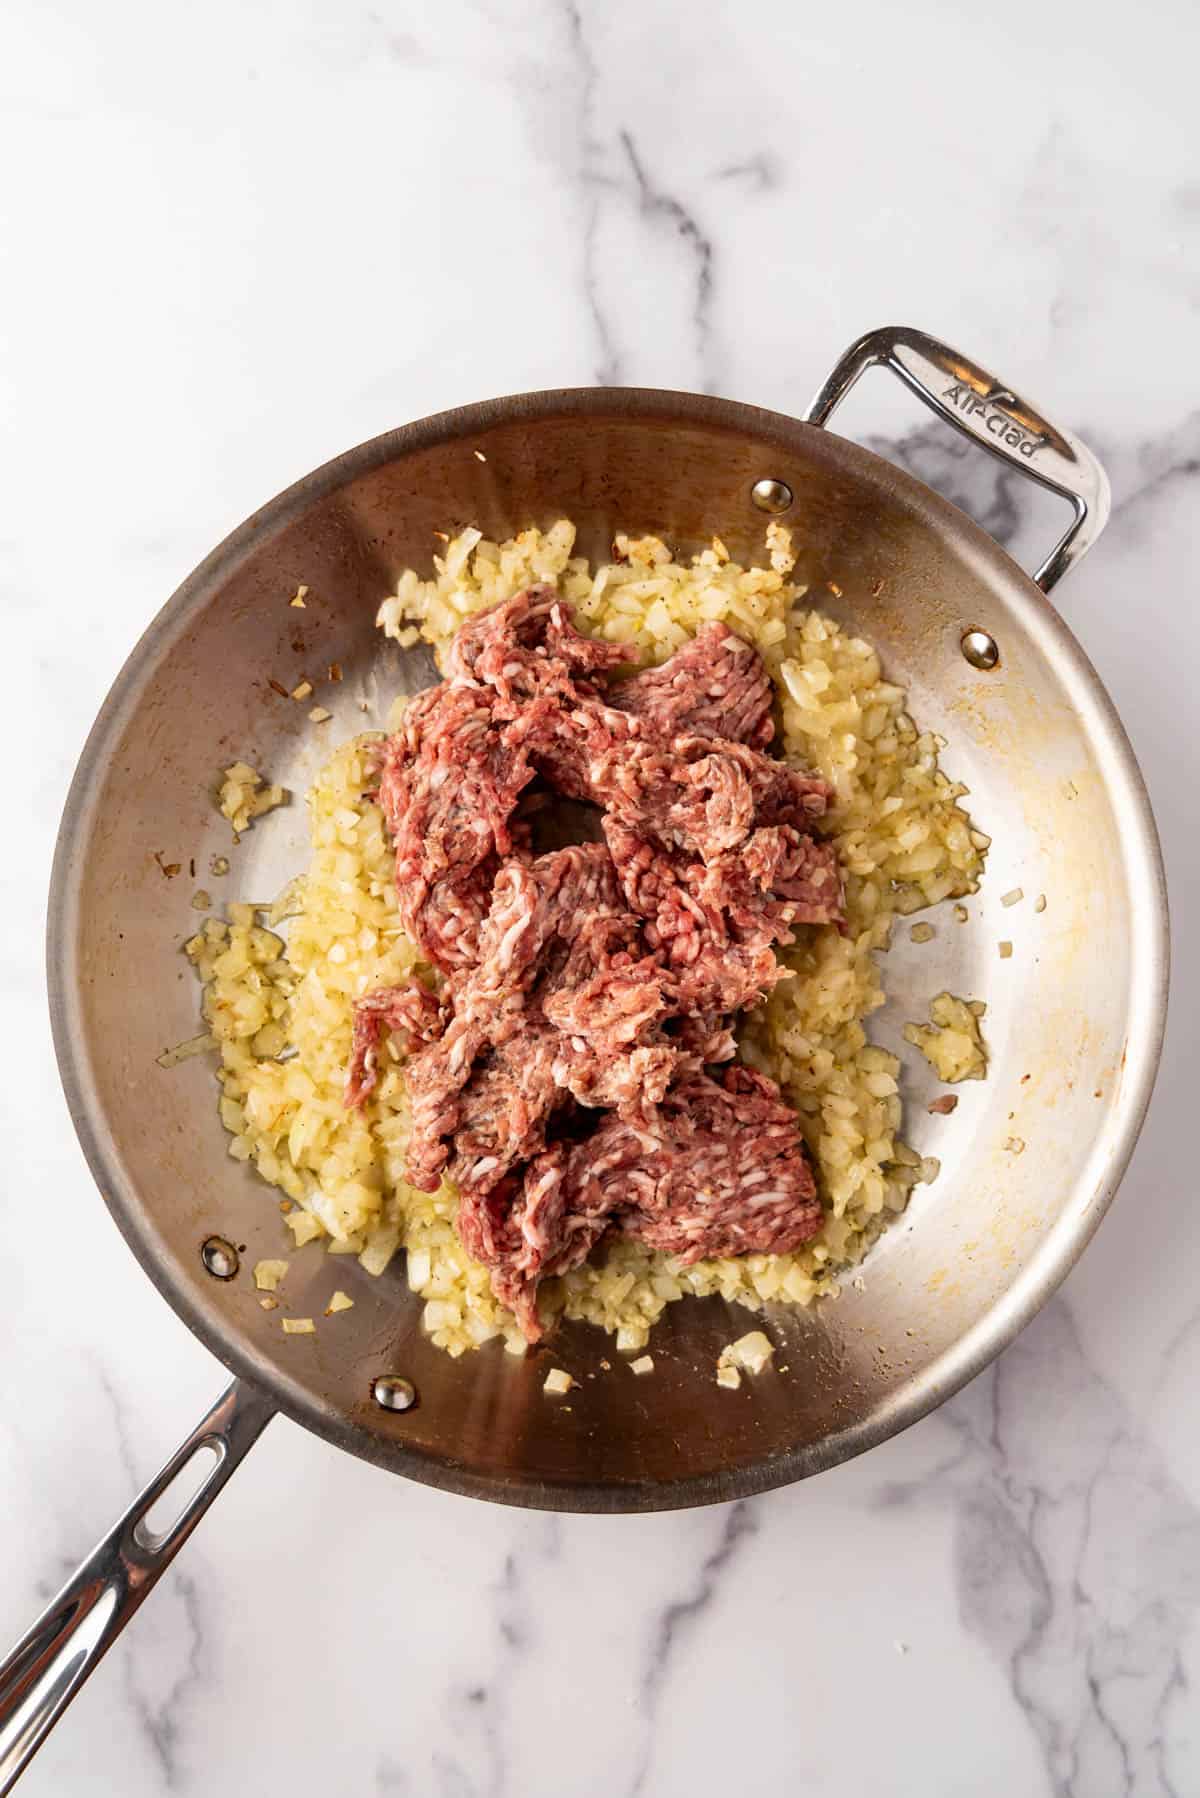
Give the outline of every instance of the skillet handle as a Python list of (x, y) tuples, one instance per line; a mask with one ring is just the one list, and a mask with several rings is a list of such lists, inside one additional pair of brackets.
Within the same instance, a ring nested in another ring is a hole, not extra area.
[(814, 399), (806, 415), (807, 422), (823, 426), (866, 369), (879, 365), (894, 373), (943, 420), (1034, 481), (1069, 501), (1076, 516), (1034, 578), (1045, 594), (1086, 553), (1106, 525), (1110, 507), (1109, 482), (1101, 465), (1080, 440), (1052, 426), (1040, 413), (984, 369), (941, 342), (911, 327), (885, 327), (862, 336), (847, 350)]
[[(147, 1595), (274, 1414), (272, 1405), (251, 1388), (235, 1380), (196, 1428), (84, 1562), (0, 1667), (0, 1795), (9, 1793), (55, 1721)], [(147, 1513), (191, 1460), (205, 1452), (215, 1456), (208, 1472), (173, 1520), (157, 1531), (150, 1527)]]

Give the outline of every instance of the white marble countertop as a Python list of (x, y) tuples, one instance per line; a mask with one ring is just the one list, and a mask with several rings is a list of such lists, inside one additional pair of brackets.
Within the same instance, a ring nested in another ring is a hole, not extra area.
[[(1121, 709), (1148, 777), (1170, 865), (1176, 938), (1173, 1022), (1154, 1107), (1118, 1204), (1061, 1295), (990, 1372), (908, 1435), (806, 1485), (730, 1508), (642, 1519), (556, 1518), (491, 1509), (398, 1482), (278, 1420), (37, 1760), (22, 1790), (47, 1795), (331, 1791), (493, 1798), (763, 1790), (1145, 1798), (1200, 1791), (1200, 1420), (1200, 1224), (1192, 1133), (1198, 871), (1194, 829), (1198, 709), (1200, 182), (1195, 119), (1196, 13), (1179, 0), (1138, 16), (1078, 0), (974, 10), (928, 0), (814, 10), (787, 0), (374, 0), (166, 7), (147, 0), (9, 0), (0, 23), (0, 471), (0, 602), (9, 649), (1, 724), (16, 831), (0, 868), (0, 954), (4, 999), (0, 1646), (18, 1631), (219, 1390), (223, 1373), (149, 1286), (95, 1195), (61, 1100), (46, 1020), (40, 940), (52, 838), (74, 760), (106, 687), (152, 612), (215, 541), (267, 496), (340, 449), (412, 416), (499, 392), (602, 380), (709, 389), (795, 412), (856, 333), (894, 319), (924, 326), (1001, 372), (1100, 452), (1114, 481), (1113, 524), (1061, 602)], [(1050, 541), (1053, 514), (878, 379), (863, 384), (839, 423), (899, 453), (1032, 558)]]

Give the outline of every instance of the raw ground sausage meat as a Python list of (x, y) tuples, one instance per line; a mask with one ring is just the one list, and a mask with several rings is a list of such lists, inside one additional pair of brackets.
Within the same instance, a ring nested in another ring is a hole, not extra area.
[[(612, 679), (634, 652), (582, 636), (552, 587), (534, 587), (466, 622), (450, 648), (448, 679), (417, 698), (382, 753), (379, 798), (395, 847), (401, 920), (442, 980), (439, 993), (419, 982), (371, 993), (357, 1003), (346, 1103), (360, 1106), (375, 1087), (380, 1036), (388, 1030), (408, 1057), (404, 1075), (413, 1117), (406, 1169), (411, 1185), (433, 1191), (448, 1176), (459, 1189), (458, 1231), (532, 1341), (539, 1337), (538, 1282), (580, 1264), (608, 1231), (619, 1231), (690, 1262), (705, 1256), (789, 1252), (818, 1232), (822, 1213), (794, 1112), (768, 1078), (734, 1064), (733, 1019), (786, 972), (774, 954), (804, 924), (842, 922), (842, 880), (831, 845), (812, 834), (832, 795), (824, 783), (769, 757), (771, 680), (756, 651), (719, 624), (710, 624), (661, 667)], [(524, 798), (542, 788), (598, 808), (602, 839), (535, 855)]]

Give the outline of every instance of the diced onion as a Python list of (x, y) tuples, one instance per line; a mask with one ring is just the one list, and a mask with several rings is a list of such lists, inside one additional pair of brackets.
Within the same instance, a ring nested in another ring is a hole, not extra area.
[(157, 1065), (165, 1069), (169, 1069), (197, 1055), (217, 1047), (216, 1038), (208, 1031), (185, 1041), (166, 1051), (156, 1058)]
[(979, 1028), (979, 1019), (985, 1014), (978, 1001), (965, 1001), (946, 991), (937, 995), (930, 1005), (930, 1026), (905, 1025), (902, 1033), (906, 1041), (918, 1048), (944, 1082), (955, 1083), (964, 1079), (982, 1079), (986, 1074), (987, 1054)]
[(365, 1246), (357, 1258), (365, 1271), (373, 1276), (381, 1275), (389, 1264), (398, 1248), (400, 1233), (398, 1223), (387, 1223), (372, 1231)]
[(287, 1215), (285, 1222), (292, 1233), (297, 1247), (302, 1246), (322, 1234), (322, 1227), (318, 1220), (309, 1212), (301, 1208), (297, 1208)]
[(761, 1372), (774, 1354), (774, 1346), (764, 1332), (755, 1330), (748, 1333), (722, 1349), (719, 1362), (755, 1373)]

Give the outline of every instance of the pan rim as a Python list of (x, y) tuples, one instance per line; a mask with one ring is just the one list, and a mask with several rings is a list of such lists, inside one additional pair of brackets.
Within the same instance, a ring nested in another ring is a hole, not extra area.
[[(83, 746), (65, 801), (54, 852), (47, 912), (47, 981), (54, 1048), (72, 1122), (96, 1184), (127, 1244), (182, 1321), (226, 1367), (272, 1399), (285, 1415), (340, 1448), (432, 1487), (525, 1508), (600, 1513), (666, 1510), (731, 1500), (780, 1487), (850, 1459), (916, 1422), (981, 1372), (1053, 1295), (1095, 1232), (1126, 1171), (1149, 1105), (1165, 1032), (1169, 955), (1168, 909), (1163, 858), (1145, 782), (1115, 705), (1069, 626), (1027, 573), (972, 519), (910, 474), (858, 444), (782, 413), (712, 396), (647, 388), (583, 387), (506, 395), (428, 416), (371, 438), (322, 464), (252, 513), (189, 574), (146, 627), (112, 684)], [(1087, 728), (1103, 750), (1109, 798), (1128, 822), (1125, 851), (1130, 886), (1140, 887), (1145, 903), (1130, 909), (1133, 1003), (1127, 1025), (1125, 1074), (1103, 1157), (1097, 1142), (1068, 1202), (1027, 1267), (958, 1341), (872, 1415), (814, 1443), (733, 1469), (654, 1483), (552, 1482), (540, 1477), (502, 1479), (375, 1434), (313, 1395), (191, 1298), (152, 1249), (152, 1218), (107, 1131), (77, 1021), (81, 1001), (74, 971), (79, 889), (71, 848), (87, 816), (98, 767), (105, 767), (144, 667), (163, 652), (231, 571), (296, 514), (369, 469), (412, 452), (519, 421), (539, 422), (582, 413), (739, 431), (792, 451), (815, 452), (852, 479), (868, 481), (945, 537), (994, 584), (1001, 582), (1041, 644), (1061, 659), (1060, 674), (1087, 698)]]

